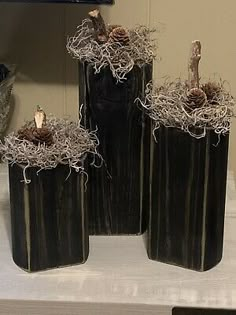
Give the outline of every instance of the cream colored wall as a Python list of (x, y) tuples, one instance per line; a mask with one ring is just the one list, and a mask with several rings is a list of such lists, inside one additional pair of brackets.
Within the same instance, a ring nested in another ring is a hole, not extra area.
[(59, 117), (69, 115), (76, 118), (78, 98), (76, 62), (69, 57), (65, 48), (67, 34), (75, 30), (76, 25), (80, 23), (87, 11), (87, 8), (79, 6), (51, 5), (46, 5), (34, 4), (30, 5), (24, 4), (0, 4), (1, 17), (0, 22), (0, 60), (5, 60), (18, 64), (18, 74), (16, 83), (14, 89), (14, 95), (15, 107), (9, 130), (17, 128), (22, 124), (25, 119), (31, 119), (36, 104), (40, 104), (48, 112), (53, 113)]
[[(47, 111), (59, 116), (69, 115), (76, 119), (78, 104), (77, 70), (76, 62), (69, 57), (65, 49), (66, 38), (67, 34), (73, 34), (76, 26), (91, 8), (85, 5), (74, 5), (0, 4), (1, 17), (0, 22), (0, 60), (7, 60), (18, 64), (19, 74), (14, 89), (15, 108), (9, 130), (17, 128), (22, 124), (25, 119), (30, 119), (36, 104), (42, 105)], [(200, 39), (202, 43), (202, 51), (201, 72), (203, 78), (217, 73), (230, 82), (232, 91), (236, 97), (236, 43), (234, 32), (236, 28), (236, 0), (223, 1), (189, 0), (116, 0), (116, 4), (112, 6), (102, 7), (101, 10), (107, 22), (115, 23), (131, 26), (138, 23), (153, 26), (158, 26), (162, 29), (159, 38), (159, 54), (162, 60), (155, 64), (155, 78), (158, 80), (167, 75), (173, 78), (186, 76), (186, 67), (190, 44), (193, 39)], [(233, 123), (231, 135), (230, 160), (230, 168), (236, 170), (236, 146), (233, 139), (236, 134), (236, 123)]]

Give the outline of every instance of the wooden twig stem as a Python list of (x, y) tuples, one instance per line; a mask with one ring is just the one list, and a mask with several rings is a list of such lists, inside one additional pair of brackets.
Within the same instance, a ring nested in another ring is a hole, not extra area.
[(89, 14), (88, 14), (93, 24), (96, 38), (97, 41), (102, 44), (106, 42), (107, 42), (108, 38), (106, 26), (103, 18), (101, 15), (100, 11), (96, 9), (97, 10), (90, 11)]
[(201, 44), (199, 40), (195, 40), (194, 42), (193, 40), (191, 47), (190, 58), (188, 66), (188, 75), (189, 87), (190, 89), (195, 88), (199, 88), (199, 71), (198, 66), (199, 68), (199, 62), (201, 58)]
[(44, 111), (39, 107), (41, 106), (37, 106), (37, 110), (36, 110), (34, 118), (36, 127), (37, 128), (39, 129), (43, 127), (43, 126), (46, 122), (46, 115)]

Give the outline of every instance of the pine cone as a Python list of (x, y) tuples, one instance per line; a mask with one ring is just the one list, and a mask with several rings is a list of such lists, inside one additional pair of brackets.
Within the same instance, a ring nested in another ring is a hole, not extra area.
[(189, 107), (193, 109), (202, 107), (203, 106), (204, 106), (207, 101), (207, 99), (206, 95), (203, 90), (202, 90), (198, 88), (192, 88), (189, 92), (187, 96), (187, 103)]
[(33, 141), (33, 137), (32, 128), (23, 128), (19, 130), (18, 133), (18, 138), (22, 140), (27, 140), (31, 142)]
[(221, 92), (222, 88), (221, 87), (218, 83), (214, 82), (209, 82), (201, 86), (201, 88), (205, 93), (207, 97), (208, 103), (214, 105), (218, 104), (218, 100), (217, 102), (218, 97)]
[(108, 30), (107, 31), (109, 36), (111, 32), (116, 28), (121, 27), (121, 25), (119, 25), (109, 24), (108, 26)]
[(53, 137), (52, 133), (48, 128), (44, 127), (42, 128), (27, 128), (19, 130), (18, 135), (20, 140), (21, 139), (27, 140), (29, 141), (36, 145), (40, 144), (44, 144), (47, 146), (49, 146), (53, 144)]
[(128, 31), (125, 28), (121, 27), (117, 27), (113, 29), (109, 35), (109, 42), (118, 43), (119, 43), (124, 46), (128, 45), (130, 40), (129, 37)]

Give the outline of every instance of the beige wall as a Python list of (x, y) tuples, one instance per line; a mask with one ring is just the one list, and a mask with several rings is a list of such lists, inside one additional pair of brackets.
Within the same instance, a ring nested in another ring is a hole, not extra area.
[[(73, 33), (77, 24), (85, 17), (87, 12), (91, 7), (84, 5), (55, 5), (0, 4), (1, 17), (0, 22), (0, 60), (7, 60), (18, 64), (19, 73), (14, 90), (14, 98), (15, 108), (9, 131), (19, 127), (25, 119), (30, 119), (36, 105), (40, 104), (48, 111), (58, 116), (71, 115), (74, 119), (77, 115), (78, 101), (77, 72), (76, 62), (67, 55), (65, 48), (66, 36)], [(236, 22), (235, 14), (236, 10), (236, 0), (221, 1), (201, 0), (196, 1), (192, 0), (116, 0), (116, 4), (111, 7), (102, 7), (103, 14), (108, 22), (123, 24), (127, 26), (131, 26), (138, 23), (161, 27), (159, 38), (159, 54), (162, 60), (155, 64), (155, 76), (158, 80), (167, 75), (173, 78), (186, 76), (186, 67), (190, 44), (193, 39), (200, 39), (202, 43), (202, 52), (201, 71), (202, 77), (208, 77), (216, 72), (231, 83), (232, 92), (236, 97), (236, 42), (235, 38)], [(232, 127), (230, 154), (230, 168), (236, 170), (236, 146), (233, 140), (233, 136), (236, 132), (236, 122)]]

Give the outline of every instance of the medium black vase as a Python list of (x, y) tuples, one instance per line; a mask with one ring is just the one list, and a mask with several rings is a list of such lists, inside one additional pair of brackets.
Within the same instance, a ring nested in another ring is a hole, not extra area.
[(89, 209), (89, 232), (93, 235), (119, 235), (140, 234), (146, 229), (146, 215), (149, 201), (148, 194), (148, 173), (149, 165), (148, 153), (150, 146), (150, 130), (149, 121), (134, 101), (138, 98), (143, 98), (146, 84), (152, 79), (152, 65), (148, 64), (142, 67), (134, 66), (133, 70), (128, 73), (124, 82), (120, 83), (113, 77), (109, 67), (103, 68), (99, 73), (95, 74), (93, 66), (89, 64), (80, 64), (80, 104), (84, 104), (83, 113), (83, 122), (86, 128), (90, 130), (98, 129), (97, 135), (100, 143), (98, 149), (105, 162), (102, 168), (89, 167), (89, 176), (90, 184), (88, 189)]
[(151, 198), (150, 217), (148, 231), (148, 254), (151, 259), (199, 271), (205, 271), (215, 266), (222, 259), (226, 187), (228, 151), (228, 143), (229, 135), (218, 136), (213, 130), (207, 130), (205, 138), (197, 139), (178, 129), (162, 127), (155, 132), (156, 142), (152, 139), (151, 150), (150, 176)]
[(69, 173), (69, 167), (60, 165), (51, 170), (42, 170), (37, 174), (38, 168), (27, 168), (27, 176), (32, 182), (26, 185), (23, 181), (23, 166), (15, 164), (9, 167), (10, 200), (11, 208), (12, 238), (12, 245), (13, 259), (16, 264), (23, 269), (30, 272), (69, 265), (84, 263), (88, 257), (89, 243), (86, 203), (86, 196), (84, 190), (84, 176), (72, 170), (68, 179), (66, 180)]

